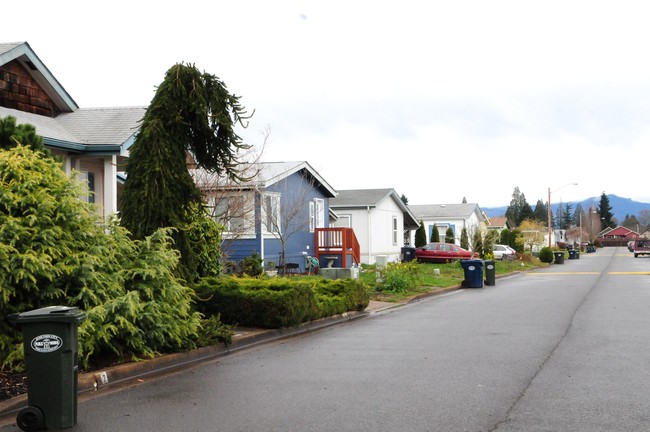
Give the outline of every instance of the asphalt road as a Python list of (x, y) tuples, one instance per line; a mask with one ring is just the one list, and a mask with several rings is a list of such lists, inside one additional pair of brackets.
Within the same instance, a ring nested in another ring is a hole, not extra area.
[[(302, 336), (253, 348), (181, 372), (79, 403), (78, 425), (69, 431), (302, 431), (636, 431), (650, 431), (650, 257), (635, 258), (624, 248), (608, 248), (549, 268), (497, 280), (496, 286), (460, 290)], [(17, 431), (16, 426), (6, 426), (1, 431)]]

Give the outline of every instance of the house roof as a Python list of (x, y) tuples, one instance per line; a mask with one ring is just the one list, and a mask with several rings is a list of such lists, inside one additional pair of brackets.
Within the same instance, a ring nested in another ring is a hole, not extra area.
[(391, 197), (404, 214), (405, 219), (404, 223), (406, 227), (411, 227), (416, 228), (420, 225), (409, 207), (405, 205), (395, 190), (390, 187), (385, 189), (366, 189), (344, 190), (339, 190), (337, 197), (330, 200), (330, 207), (336, 210), (345, 209), (370, 208), (374, 208), (384, 200)]
[(55, 103), (62, 112), (72, 112), (78, 108), (76, 103), (62, 86), (55, 78), (35, 53), (27, 42), (15, 42), (11, 43), (0, 43), (0, 66), (15, 60), (24, 65), (26, 69), (34, 79)]
[(11, 116), (16, 118), (17, 124), (29, 124), (35, 127), (38, 135), (42, 136), (47, 147), (60, 149), (75, 153), (118, 154), (124, 155), (133, 142), (143, 116), (145, 112), (145, 107), (103, 108), (79, 109), (72, 113), (64, 113), (55, 118), (40, 115), (21, 111), (15, 109), (0, 107), (0, 118)]
[(627, 236), (631, 234), (638, 236), (639, 234), (637, 232), (622, 226), (617, 227), (609, 230), (607, 233), (603, 234), (603, 236), (614, 237), (623, 237)]
[(295, 173), (302, 171), (314, 179), (317, 184), (329, 198), (337, 196), (337, 191), (332, 188), (308, 162), (304, 161), (297, 161), (295, 162), (265, 162), (248, 164), (245, 168), (245, 175), (251, 178), (250, 181), (238, 183), (229, 183), (215, 173), (209, 173), (201, 169), (192, 169), (190, 171), (198, 187), (204, 189), (251, 189), (253, 188), (264, 189), (286, 178)]
[(489, 227), (506, 227), (508, 223), (508, 221), (506, 217), (491, 217), (493, 218), (489, 218), (489, 223), (490, 221)]
[(411, 210), (418, 220), (428, 220), (457, 218), (468, 219), (474, 212), (478, 215), (479, 219), (483, 219), (483, 215), (477, 203), (462, 203), (460, 204), (442, 204), (420, 205), (409, 205)]
[(0, 119), (9, 116), (15, 117), (18, 124), (30, 124), (35, 127), (38, 135), (42, 136), (46, 147), (64, 150), (68, 152), (101, 155), (116, 154), (125, 156), (136, 135), (147, 107), (120, 107), (80, 109), (61, 85), (54, 77), (26, 42), (0, 43), (0, 67), (12, 61), (18, 61), (51, 99), (62, 113), (55, 117), (51, 117), (0, 106)]

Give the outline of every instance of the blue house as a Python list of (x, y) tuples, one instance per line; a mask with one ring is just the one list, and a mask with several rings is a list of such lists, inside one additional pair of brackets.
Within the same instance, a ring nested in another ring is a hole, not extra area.
[(282, 162), (254, 163), (245, 165), (244, 175), (251, 181), (233, 183), (198, 170), (192, 170), (196, 184), (203, 191), (207, 205), (216, 221), (223, 223), (225, 228), (222, 250), (227, 260), (238, 262), (254, 253), (259, 254), (267, 270), (286, 264), (290, 271), (306, 272), (306, 255), (317, 257), (317, 230), (326, 228), (330, 220), (329, 199), (336, 196), (336, 192), (306, 161), (296, 162)]

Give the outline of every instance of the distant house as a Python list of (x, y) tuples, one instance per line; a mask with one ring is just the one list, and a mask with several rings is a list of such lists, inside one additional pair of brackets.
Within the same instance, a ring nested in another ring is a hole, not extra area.
[(501, 233), (501, 231), (511, 229), (510, 225), (506, 217), (493, 217), (487, 219), (487, 229), (496, 231), (497, 233)]
[(404, 204), (394, 189), (356, 189), (354, 190), (339, 190), (337, 197), (330, 199), (330, 207), (336, 214), (338, 218), (331, 226), (342, 228), (353, 228), (360, 246), (361, 263), (374, 264), (377, 256), (385, 256), (388, 261), (398, 261), (404, 245), (404, 232), (417, 229), (418, 223), (408, 206)]
[(641, 237), (641, 235), (637, 232), (622, 226), (617, 226), (619, 227), (613, 228), (609, 227), (600, 232), (597, 237), (603, 246), (625, 246), (628, 241)]
[(133, 142), (146, 108), (142, 107), (81, 109), (26, 42), (13, 43), (0, 43), (0, 118), (15, 117), (17, 124), (30, 124), (36, 128), (36, 133), (42, 137), (46, 148), (63, 159), (63, 168), (68, 175), (74, 170), (79, 172), (79, 177), (87, 183), (91, 193), (87, 200), (96, 203), (101, 214), (107, 216), (117, 211), (121, 187), (118, 177), (120, 167), (124, 167), (129, 148)]
[(266, 267), (287, 264), (295, 271), (305, 271), (305, 254), (316, 256), (317, 246), (316, 232), (320, 229), (325, 229), (330, 216), (330, 200), (336, 196), (336, 191), (305, 161), (293, 162), (275, 162), (248, 164), (245, 175), (251, 177), (250, 181), (237, 184), (228, 182), (200, 170), (190, 170), (214, 218), (225, 225), (223, 252), (230, 261), (239, 262), (255, 252), (262, 258)]
[[(460, 245), (460, 238), (463, 228), (466, 228), (470, 241), (473, 234), (478, 231), (482, 232), (487, 226), (487, 220), (477, 203), (462, 203), (460, 204), (442, 204), (420, 205), (409, 205), (411, 211), (418, 221), (424, 223), (427, 236), (427, 242), (431, 241), (434, 224), (438, 230), (441, 241), (444, 241), (447, 229), (450, 228), (454, 234), (454, 243)], [(412, 233), (412, 243), (414, 243), (414, 233)]]

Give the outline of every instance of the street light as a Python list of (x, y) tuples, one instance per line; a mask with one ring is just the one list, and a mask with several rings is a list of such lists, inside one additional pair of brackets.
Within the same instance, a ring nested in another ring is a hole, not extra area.
[(577, 181), (572, 183), (569, 183), (564, 185), (560, 187), (551, 192), (551, 190), (549, 186), (548, 189), (548, 242), (548, 246), (550, 249), (551, 245), (551, 239), (553, 230), (552, 229), (551, 205), (551, 193), (553, 192), (554, 193), (567, 186), (574, 185), (578, 185)]

